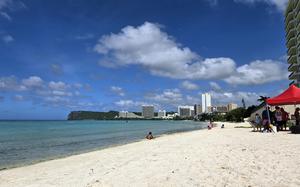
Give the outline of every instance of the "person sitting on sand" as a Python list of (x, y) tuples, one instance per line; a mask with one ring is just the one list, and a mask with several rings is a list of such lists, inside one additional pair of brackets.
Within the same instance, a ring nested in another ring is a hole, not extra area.
[(155, 138), (153, 136), (152, 133), (153, 132), (149, 132), (147, 136), (146, 135), (146, 139), (150, 140)]
[(225, 127), (223, 123), (221, 126), (221, 128), (224, 128)]
[(210, 124), (207, 126), (208, 130), (211, 130), (212, 128), (211, 124)]

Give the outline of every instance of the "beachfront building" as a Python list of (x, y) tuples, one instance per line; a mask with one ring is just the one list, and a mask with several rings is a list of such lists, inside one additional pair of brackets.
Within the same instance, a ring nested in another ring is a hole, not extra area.
[(205, 93), (203, 94), (202, 95), (202, 113), (209, 113), (208, 108), (209, 107), (211, 107), (211, 95), (209, 93)]
[(152, 105), (143, 105), (142, 108), (142, 116), (145, 118), (149, 119), (154, 118), (154, 106)]
[(211, 113), (216, 112), (216, 107), (212, 106), (207, 106), (206, 112), (204, 113)]
[(198, 104), (195, 104), (194, 107), (194, 115), (198, 115), (202, 113), (202, 106)]
[(175, 114), (166, 114), (168, 115), (164, 118), (167, 119), (173, 119), (178, 116), (178, 113), (173, 113)]
[(230, 111), (235, 109), (238, 108), (238, 105), (234, 103), (229, 103), (227, 107), (229, 108), (226, 110)]
[(194, 116), (194, 106), (178, 106), (178, 113), (180, 117), (189, 117)]
[(166, 110), (159, 110), (158, 113), (158, 118), (165, 118), (166, 116)]
[(122, 118), (143, 118), (139, 115), (134, 114), (136, 113), (125, 111), (120, 111), (119, 114), (119, 116), (117, 117)]
[(228, 107), (226, 106), (217, 106), (216, 108), (216, 112), (219, 113), (220, 113), (224, 114), (228, 112)]
[(120, 111), (119, 114), (119, 118), (127, 118), (128, 114), (128, 111)]
[(288, 70), (291, 72), (289, 76), (289, 80), (292, 80), (290, 84), (294, 84), (299, 87), (300, 85), (300, 1), (298, 0), (289, 0), (288, 6), (287, 6), (285, 14), (285, 25), (286, 37), (287, 57), (288, 57), (287, 61), (289, 65)]
[(228, 106), (220, 105), (218, 106), (208, 106), (207, 109), (207, 113), (215, 113), (226, 114), (229, 110), (228, 111)]

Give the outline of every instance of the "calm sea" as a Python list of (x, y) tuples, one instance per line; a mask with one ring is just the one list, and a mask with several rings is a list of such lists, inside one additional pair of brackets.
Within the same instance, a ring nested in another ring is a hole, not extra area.
[(66, 156), (90, 151), (112, 146), (124, 144), (136, 141), (143, 139), (148, 132), (152, 131), (154, 136), (171, 133), (201, 129), (206, 127), (206, 123), (187, 121), (157, 121), (146, 120), (144, 121), (120, 121), (0, 121), (0, 169), (14, 167)]

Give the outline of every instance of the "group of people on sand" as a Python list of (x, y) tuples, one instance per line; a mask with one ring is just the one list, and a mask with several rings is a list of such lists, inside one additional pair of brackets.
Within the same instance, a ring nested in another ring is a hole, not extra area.
[[(266, 107), (266, 108), (262, 113), (260, 118), (260, 114), (256, 113), (255, 118), (255, 123), (258, 131), (258, 129), (262, 132), (271, 132), (274, 130), (271, 128), (271, 124), (274, 126), (276, 126), (276, 130), (279, 131), (287, 130), (287, 123), (289, 119), (290, 121), (289, 114), (283, 108), (276, 106), (274, 111), (272, 111), (271, 112), (270, 107)], [(300, 108), (296, 108), (294, 114), (296, 125), (299, 125), (300, 119), (300, 113), (299, 115)]]
[[(208, 123), (207, 129), (210, 130), (214, 127), (214, 124), (212, 120), (210, 120), (209, 125)], [(226, 127), (225, 126), (223, 123), (221, 126), (222, 129)]]
[[(149, 132), (146, 136), (145, 138), (149, 140), (150, 140), (154, 139), (154, 137), (152, 133), (153, 132)], [(211, 130), (214, 126), (212, 121), (211, 119), (207, 127), (209, 129), (207, 130)], [(222, 123), (221, 128), (225, 128), (224, 123), (223, 125)]]
[[(213, 120), (211, 118), (207, 127), (208, 130), (211, 130), (214, 126)], [(222, 128), (224, 128), (225, 127), (223, 123), (221, 127)]]

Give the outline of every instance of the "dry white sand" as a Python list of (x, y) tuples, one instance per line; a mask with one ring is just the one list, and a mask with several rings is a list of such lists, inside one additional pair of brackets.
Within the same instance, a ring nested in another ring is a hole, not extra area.
[(50, 161), (24, 167), (0, 171), (0, 186), (8, 187), (13, 186), (40, 186), (44, 187), (51, 186), (145, 186), (269, 186), (300, 186), (300, 135), (288, 134), (288, 132), (281, 132), (276, 134), (251, 132), (250, 128), (232, 128), (236, 124), (225, 123), (225, 129), (215, 128), (211, 130), (204, 130), (168, 135), (149, 141), (143, 141), (126, 145)]

